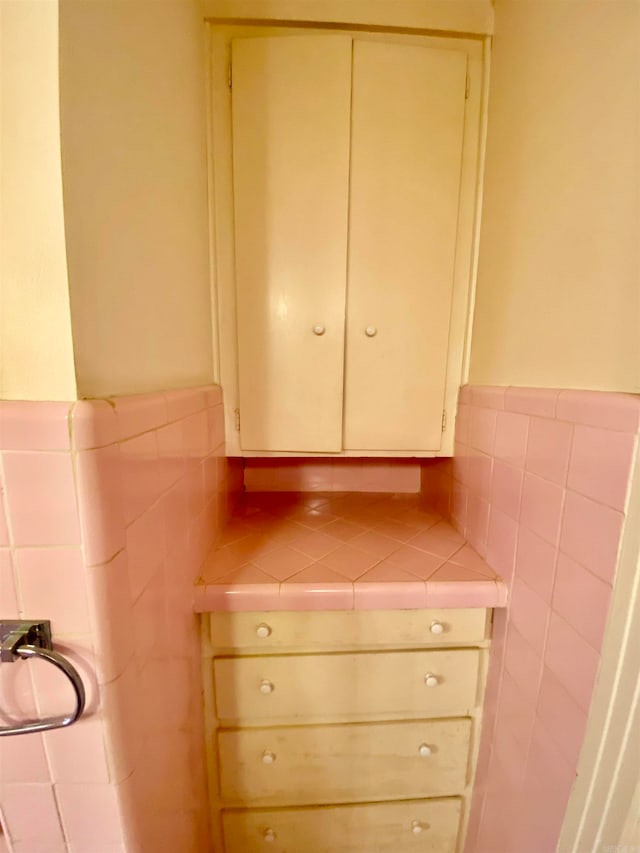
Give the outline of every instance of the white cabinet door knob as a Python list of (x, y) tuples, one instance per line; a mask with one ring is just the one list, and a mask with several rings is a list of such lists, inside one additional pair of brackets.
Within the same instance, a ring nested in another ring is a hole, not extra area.
[(435, 635), (441, 635), (444, 631), (444, 626), (441, 622), (435, 621), (430, 624), (430, 632)]
[(428, 744), (424, 743), (419, 746), (419, 752), (420, 756), (424, 757), (428, 757), (432, 755), (432, 749)]
[(275, 841), (276, 834), (272, 828), (268, 828), (264, 830), (263, 835), (264, 840), (269, 843)]
[(266, 765), (270, 765), (274, 763), (276, 759), (276, 754), (269, 750), (265, 750), (262, 754), (262, 763)]
[(267, 623), (262, 623), (257, 626), (256, 631), (256, 635), (260, 638), (267, 638), (271, 635), (272, 631), (271, 627)]
[(365, 328), (365, 335), (368, 337), (373, 337), (377, 335), (377, 328), (373, 326), (369, 326)]
[(438, 677), (431, 673), (427, 673), (424, 678), (424, 682), (427, 687), (432, 688), (437, 686), (439, 682)]
[(326, 331), (326, 327), (325, 326), (320, 324), (317, 324), (313, 326), (313, 333), (318, 336), (320, 336), (324, 335)]
[(262, 694), (270, 694), (274, 691), (275, 687), (273, 683), (266, 679), (261, 681), (259, 689)]
[(411, 826), (411, 830), (413, 834), (419, 834), (423, 831), (423, 827), (421, 823), (419, 821), (415, 820), (413, 820)]

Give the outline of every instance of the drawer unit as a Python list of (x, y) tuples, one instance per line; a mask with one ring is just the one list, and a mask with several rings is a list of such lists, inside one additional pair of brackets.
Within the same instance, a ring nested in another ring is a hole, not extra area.
[(277, 853), (447, 853), (455, 850), (459, 832), (462, 800), (454, 798), (439, 800), (419, 800), (408, 802), (270, 811), (266, 810), (231, 811), (224, 814), (223, 823), (226, 853), (263, 853), (268, 850)]
[(395, 611), (353, 611), (314, 613), (300, 612), (222, 613), (213, 614), (210, 619), (210, 644), (218, 650), (228, 650), (234, 654), (250, 653), (313, 652), (373, 648), (414, 648), (426, 645), (448, 646), (476, 644), (487, 637), (487, 611), (480, 609), (430, 609)]
[(491, 613), (485, 609), (449, 610), (213, 613), (203, 623), (208, 750), (215, 847), (217, 853), (255, 853), (266, 850), (291, 853), (462, 853), (475, 767), (483, 692), (487, 666)]
[(249, 802), (259, 806), (362, 802), (454, 795), (462, 793), (466, 785), (472, 721), (468, 718), (446, 720), (366, 724), (332, 725), (220, 731), (218, 737), (222, 797), (230, 804), (239, 805)]
[(322, 720), (350, 718), (366, 719), (397, 715), (412, 718), (467, 715), (477, 705), (479, 654), (475, 649), (290, 656), (271, 656), (215, 660), (216, 705), (219, 720)]

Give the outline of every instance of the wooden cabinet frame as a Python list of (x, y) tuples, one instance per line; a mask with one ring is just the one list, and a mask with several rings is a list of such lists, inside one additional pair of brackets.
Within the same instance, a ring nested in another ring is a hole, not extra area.
[[(488, 91), (490, 40), (487, 36), (437, 35), (416, 31), (378, 28), (374, 31), (331, 25), (292, 24), (278, 27), (268, 23), (245, 25), (216, 24), (213, 20), (207, 26), (209, 64), (208, 87), (208, 110), (209, 191), (214, 357), (214, 376), (224, 389), (227, 454), (233, 456), (314, 456), (427, 457), (452, 456), (458, 388), (467, 381), (476, 277)], [(232, 38), (303, 33), (324, 33), (328, 31), (341, 32), (360, 39), (395, 41), (464, 52), (467, 56), (468, 74), (468, 93), (464, 131), (459, 214), (443, 418), (442, 442), (438, 450), (354, 450), (337, 453), (311, 453), (246, 451), (240, 448), (236, 302), (235, 293), (230, 70), (230, 46)]]

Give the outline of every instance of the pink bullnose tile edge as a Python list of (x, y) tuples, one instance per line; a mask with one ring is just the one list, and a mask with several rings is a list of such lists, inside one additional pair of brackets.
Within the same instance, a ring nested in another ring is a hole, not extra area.
[(4, 450), (27, 451), (62, 451), (70, 449), (70, 439), (69, 416), (73, 404), (68, 402), (1, 401), (0, 406), (0, 447)]

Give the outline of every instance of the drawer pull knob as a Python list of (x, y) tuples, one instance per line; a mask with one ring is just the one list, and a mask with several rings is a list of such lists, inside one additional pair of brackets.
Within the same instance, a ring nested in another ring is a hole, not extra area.
[(429, 688), (433, 688), (438, 686), (439, 680), (435, 674), (431, 673), (427, 673), (424, 678), (425, 685)]
[(267, 623), (262, 623), (257, 626), (256, 633), (257, 637), (262, 639), (267, 638), (271, 635), (272, 631), (271, 627)]
[(441, 622), (433, 621), (430, 626), (430, 632), (435, 635), (441, 635), (444, 631), (444, 626)]
[(428, 757), (432, 755), (432, 749), (427, 743), (422, 743), (419, 747), (419, 752), (420, 756), (424, 757)]
[(275, 688), (274, 684), (270, 681), (266, 679), (261, 681), (259, 689), (261, 693), (267, 695), (273, 693)]
[(417, 820), (413, 820), (411, 826), (411, 830), (413, 834), (420, 834), (424, 830), (429, 829), (429, 824), (424, 823)]
[(271, 843), (275, 841), (276, 837), (276, 834), (273, 829), (269, 828), (264, 830), (263, 835), (265, 842)]
[(276, 759), (276, 754), (269, 750), (265, 750), (262, 754), (262, 763), (266, 765), (270, 765), (274, 763)]
[(324, 335), (326, 331), (326, 327), (325, 326), (320, 324), (317, 324), (313, 326), (313, 332), (316, 336), (320, 336)]

